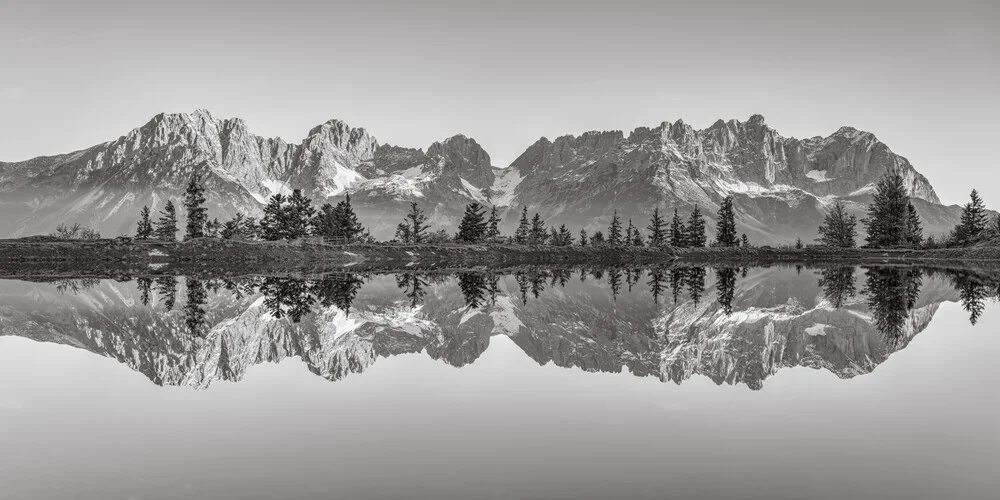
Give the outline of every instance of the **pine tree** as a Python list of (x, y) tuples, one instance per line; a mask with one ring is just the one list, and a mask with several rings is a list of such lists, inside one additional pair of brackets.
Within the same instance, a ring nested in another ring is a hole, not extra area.
[(287, 233), (286, 214), (284, 210), (285, 198), (280, 192), (271, 197), (263, 210), (263, 216), (260, 221), (259, 226), (260, 235), (264, 240), (273, 241), (287, 238)]
[(548, 244), (555, 246), (560, 246), (560, 242), (559, 238), (560, 238), (558, 231), (556, 227), (552, 226), (549, 230), (549, 233), (547, 239)]
[(635, 240), (635, 233), (638, 233), (638, 231), (633, 224), (631, 219), (629, 219), (625, 234), (624, 245), (629, 246), (633, 245)]
[(207, 221), (204, 226), (204, 232), (203, 236), (211, 238), (218, 238), (220, 230), (222, 225), (218, 219), (219, 218), (214, 218), (214, 219)]
[(953, 238), (958, 243), (964, 243), (976, 239), (988, 226), (988, 217), (985, 206), (977, 190), (974, 189), (970, 195), (970, 202), (965, 205), (962, 212), (959, 226), (955, 229)]
[(661, 215), (658, 207), (655, 207), (651, 220), (647, 228), (649, 244), (652, 247), (656, 247), (663, 246), (666, 242), (668, 233), (667, 224)]
[(411, 202), (411, 208), (405, 219), (409, 221), (410, 231), (410, 240), (414, 243), (423, 243), (426, 237), (428, 226), (426, 223), (427, 218), (416, 202)]
[(522, 245), (527, 244), (530, 236), (531, 228), (528, 218), (527, 206), (522, 206), (522, 212), (518, 226), (515, 231), (514, 238), (514, 242)]
[(479, 243), (483, 241), (486, 236), (488, 227), (485, 218), (485, 208), (477, 202), (472, 202), (466, 206), (464, 214), (459, 226), (458, 232), (456, 236), (456, 241), (467, 243)]
[(168, 200), (164, 208), (160, 213), (160, 217), (155, 226), (154, 233), (156, 239), (166, 241), (176, 241), (176, 234), (178, 230), (177, 223), (176, 209), (172, 200)]
[(862, 220), (867, 230), (866, 240), (869, 247), (880, 248), (907, 246), (907, 228), (909, 199), (902, 176), (894, 170), (889, 170), (876, 185), (876, 193), (872, 203), (869, 207), (867, 217)]
[(587, 229), (581, 229), (579, 238), (579, 242), (580, 246), (588, 246), (588, 234), (586, 230)]
[(804, 248), (804, 244), (801, 239), (802, 238), (797, 238), (797, 240), (795, 246), (796, 249), (802, 249)]
[(631, 245), (641, 247), (645, 245), (644, 239), (640, 230), (636, 229), (633, 232), (633, 236), (631, 241)]
[(608, 232), (608, 243), (614, 246), (621, 246), (623, 242), (622, 226), (620, 218), (615, 210)]
[(923, 242), (923, 234), (921, 221), (915, 207), (912, 203), (908, 203), (907, 224), (907, 240), (910, 246), (914, 248), (919, 247)]
[(561, 224), (558, 231), (558, 241), (560, 246), (568, 246), (573, 244), (573, 236), (571, 232), (565, 224)]
[(696, 247), (704, 247), (707, 242), (706, 230), (705, 225), (705, 221), (698, 205), (695, 205), (688, 222), (687, 227), (687, 233), (685, 239), (687, 246)]
[(237, 214), (231, 219), (224, 223), (220, 232), (220, 236), (224, 239), (243, 239), (247, 237), (245, 229), (246, 227), (246, 220), (244, 214), (241, 212), (237, 212)]
[(540, 245), (545, 243), (548, 237), (548, 232), (546, 231), (545, 224), (539, 213), (536, 212), (532, 219), (528, 239), (530, 244)]
[(412, 243), (412, 238), (411, 227), (409, 223), (405, 221), (401, 221), (397, 226), (395, 233), (395, 238), (399, 241), (405, 243)]
[(150, 218), (150, 211), (148, 206), (144, 206), (140, 213), (140, 218), (137, 225), (136, 235), (136, 239), (141, 240), (148, 240), (153, 234), (153, 227)]
[(716, 245), (727, 247), (737, 246), (739, 242), (736, 229), (734, 204), (732, 196), (726, 196), (722, 202), (718, 214), (718, 220), (716, 240)]
[(818, 241), (821, 244), (828, 247), (845, 248), (854, 248), (856, 245), (857, 229), (856, 230), (857, 221), (855, 216), (847, 214), (844, 203), (838, 200), (830, 211), (825, 216), (823, 223), (819, 226), (818, 231), (821, 236)]
[(687, 228), (680, 217), (676, 208), (675, 209), (670, 229), (670, 242), (671, 246), (680, 248), (687, 246), (686, 236), (687, 234)]
[(305, 237), (310, 234), (311, 226), (315, 213), (315, 209), (312, 205), (310, 199), (305, 197), (300, 189), (295, 189), (292, 194), (288, 199), (284, 210), (286, 215), (285, 220), (287, 225), (286, 234), (286, 238), (291, 240)]
[(741, 246), (745, 248), (747, 248), (751, 247), (751, 244), (746, 234), (744, 232), (741, 237)]
[(201, 177), (198, 175), (193, 175), (186, 189), (183, 205), (187, 214), (185, 240), (204, 236), (204, 232), (205, 226), (208, 221), (207, 207), (205, 207), (206, 199), (204, 193), (204, 188), (201, 184)]
[(596, 247), (604, 245), (605, 241), (605, 238), (602, 232), (600, 230), (596, 231), (591, 239), (591, 245)]
[(499, 218), (497, 207), (493, 205), (490, 212), (490, 216), (487, 223), (486, 237), (487, 241), (495, 243), (500, 241), (501, 233), (499, 228), (500, 224), (500, 216)]
[(353, 208), (351, 201), (350, 194), (347, 193), (344, 200), (340, 201), (334, 208), (332, 212), (332, 231), (328, 236), (340, 241), (353, 242), (357, 241), (366, 232)]

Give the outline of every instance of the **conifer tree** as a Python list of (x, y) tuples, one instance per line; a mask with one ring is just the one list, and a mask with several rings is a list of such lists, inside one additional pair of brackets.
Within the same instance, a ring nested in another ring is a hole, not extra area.
[(164, 208), (160, 213), (160, 217), (155, 226), (154, 233), (156, 239), (167, 241), (176, 241), (176, 234), (178, 230), (177, 223), (176, 209), (172, 200), (168, 200)]
[(743, 233), (741, 237), (741, 246), (745, 248), (749, 248), (751, 245), (750, 241), (745, 233)]
[(263, 216), (259, 223), (259, 230), (261, 238), (270, 241), (285, 239), (287, 236), (286, 214), (284, 210), (285, 198), (281, 193), (277, 193), (269, 199), (268, 203), (263, 210)]
[(824, 222), (819, 226), (818, 231), (821, 236), (818, 241), (821, 244), (828, 247), (843, 248), (854, 248), (856, 244), (857, 228), (856, 230), (857, 221), (855, 216), (847, 214), (844, 203), (838, 200), (830, 211), (825, 215)]
[(623, 242), (622, 226), (620, 218), (615, 210), (608, 232), (608, 243), (614, 246), (621, 246)]
[(499, 228), (500, 224), (500, 216), (499, 218), (497, 207), (493, 205), (490, 212), (490, 216), (487, 223), (486, 237), (487, 241), (496, 243), (500, 241), (501, 233)]
[(218, 238), (222, 226), (218, 218), (214, 218), (214, 219), (207, 221), (204, 226), (204, 231), (203, 236), (211, 238)]
[(561, 224), (558, 231), (558, 240), (560, 246), (568, 246), (573, 244), (573, 236), (571, 232), (565, 224)]
[(399, 241), (405, 243), (411, 243), (412, 241), (411, 227), (409, 223), (405, 221), (401, 221), (397, 226), (395, 233), (395, 238)]
[(909, 199), (902, 176), (894, 170), (889, 170), (877, 184), (873, 202), (869, 207), (867, 217), (862, 220), (868, 230), (866, 239), (868, 246), (876, 248), (907, 246), (907, 235), (908, 209)]
[(315, 209), (312, 205), (310, 199), (305, 197), (300, 189), (295, 189), (292, 194), (288, 199), (284, 210), (286, 215), (285, 219), (287, 226), (285, 238), (292, 240), (308, 236), (310, 233), (312, 223), (315, 213)]
[(716, 245), (727, 247), (737, 246), (739, 242), (737, 234), (735, 219), (735, 210), (732, 196), (726, 196), (722, 202), (718, 214), (718, 220), (716, 240)]
[(661, 215), (658, 207), (656, 207), (647, 227), (649, 245), (655, 247), (662, 246), (666, 243), (668, 232), (667, 223)]
[(528, 218), (527, 206), (523, 206), (521, 215), (518, 226), (515, 231), (514, 238), (515, 243), (523, 245), (529, 242), (531, 227)]
[(687, 233), (685, 239), (686, 245), (692, 247), (704, 247), (707, 242), (706, 230), (705, 225), (705, 221), (698, 205), (695, 205), (688, 222), (687, 227)]
[(635, 239), (635, 235), (638, 231), (633, 224), (631, 219), (629, 219), (628, 224), (625, 235), (624, 245), (629, 246), (633, 246)]
[(560, 236), (556, 227), (552, 226), (549, 230), (549, 233), (547, 239), (548, 244), (555, 246), (560, 246)]
[(591, 245), (596, 247), (597, 246), (602, 246), (605, 242), (605, 238), (603, 233), (600, 230), (596, 231), (591, 239)]
[(148, 206), (144, 206), (140, 213), (140, 218), (137, 225), (136, 235), (136, 239), (141, 240), (148, 240), (153, 234), (153, 226), (150, 217), (150, 211)]
[(581, 229), (579, 238), (579, 242), (580, 246), (588, 246), (589, 241), (588, 234), (586, 230), (587, 229)]
[(205, 226), (208, 221), (207, 207), (205, 207), (206, 199), (204, 193), (204, 188), (201, 184), (201, 177), (196, 174), (190, 180), (186, 190), (183, 204), (187, 215), (185, 240), (204, 236), (204, 232)]
[(472, 202), (466, 206), (464, 214), (459, 226), (458, 232), (456, 236), (456, 241), (467, 243), (480, 243), (485, 239), (487, 231), (487, 222), (485, 219), (485, 208), (477, 202)]
[(801, 239), (802, 238), (797, 238), (797, 240), (795, 246), (796, 249), (802, 249), (804, 248), (804, 244)]
[(687, 236), (687, 230), (686, 226), (680, 217), (676, 208), (675, 208), (670, 230), (670, 242), (671, 246), (680, 248), (680, 247), (687, 247), (686, 234)]
[(423, 243), (426, 237), (426, 233), (428, 226), (426, 223), (427, 218), (416, 202), (411, 202), (411, 208), (409, 212), (406, 216), (406, 219), (409, 223), (410, 241), (414, 243)]
[(965, 205), (962, 212), (959, 225), (954, 232), (953, 238), (958, 243), (963, 243), (976, 239), (987, 227), (989, 222), (985, 206), (977, 190), (973, 189), (970, 195), (970, 202)]
[(536, 212), (531, 221), (529, 236), (529, 243), (539, 245), (545, 243), (548, 237), (548, 232), (546, 231), (545, 224), (539, 213)]
[(630, 245), (637, 246), (641, 247), (645, 245), (645, 242), (641, 232), (637, 227), (633, 232), (633, 236)]
[(921, 221), (915, 207), (912, 203), (908, 203), (907, 222), (907, 239), (909, 246), (915, 248), (920, 246), (923, 242), (923, 234)]

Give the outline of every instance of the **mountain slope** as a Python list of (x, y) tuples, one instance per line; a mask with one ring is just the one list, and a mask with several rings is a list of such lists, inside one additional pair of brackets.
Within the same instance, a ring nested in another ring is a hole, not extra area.
[(72, 153), (0, 165), (0, 235), (17, 236), (49, 232), (60, 222), (80, 222), (100, 229), (105, 235), (130, 234), (141, 206), (148, 205), (156, 212), (170, 198), (179, 200), (191, 175), (204, 175), (211, 217), (227, 218), (239, 211), (257, 216), (268, 196), (298, 188), (317, 203), (337, 201), (349, 190), (362, 220), (377, 238), (388, 239), (411, 201), (421, 203), (433, 226), (454, 229), (466, 203), (477, 201), (506, 208), (505, 230), (513, 228), (520, 205), (541, 213), (549, 224), (565, 223), (593, 230), (607, 225), (614, 210), (643, 227), (655, 206), (687, 214), (696, 203), (712, 218), (723, 196), (735, 196), (740, 228), (761, 244), (812, 238), (824, 212), (837, 197), (847, 200), (850, 209), (860, 213), (870, 199), (873, 183), (889, 168), (902, 172), (930, 235), (947, 231), (958, 219), (959, 208), (943, 206), (926, 178), (872, 134), (845, 127), (826, 137), (799, 139), (783, 137), (756, 114), (745, 121), (720, 121), (701, 131), (681, 121), (639, 128), (626, 135), (620, 131), (593, 132), (536, 141), (507, 168), (493, 167), (488, 153), (473, 139), (459, 135), (434, 143), (424, 150), (381, 144), (366, 131), (333, 119), (312, 129), (298, 145), (252, 134), (241, 119), (218, 119), (201, 109), (192, 113), (161, 114), (116, 140)]

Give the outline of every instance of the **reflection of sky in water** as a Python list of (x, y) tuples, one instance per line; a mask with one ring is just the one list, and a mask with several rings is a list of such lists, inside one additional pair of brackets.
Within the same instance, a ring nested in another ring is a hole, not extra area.
[[(625, 373), (592, 372), (533, 361), (515, 336), (493, 335), (475, 360), (457, 369), (423, 351), (386, 357), (334, 383), (312, 374), (297, 357), (249, 366), (240, 382), (215, 381), (206, 391), (155, 385), (126, 365), (83, 349), (11, 336), (11, 300), (0, 307), (0, 405), (0, 422), (10, 432), (0, 433), (0, 481), (10, 497), (53, 498), (287, 497), (550, 498), (666, 497), (809, 498), (988, 498), (999, 485), (993, 472), (998, 464), (994, 367), (1000, 341), (996, 306), (989, 305), (974, 328), (952, 289), (925, 277), (917, 309), (944, 297), (926, 327), (870, 372), (842, 380), (829, 371), (797, 367), (780, 368), (756, 391), (694, 375), (679, 385)], [(563, 317), (588, 305), (605, 315), (625, 314), (637, 321), (679, 314), (692, 304), (648, 306), (645, 286), (612, 298), (600, 292), (608, 285), (582, 285), (548, 288), (521, 315), (526, 326)], [(732, 315), (796, 298), (802, 310), (812, 310), (824, 300), (811, 272), (780, 271), (739, 277)], [(463, 297), (453, 282), (427, 291), (424, 307), (433, 318), (457, 324), (465, 314)], [(376, 279), (362, 287), (351, 308), (360, 315), (402, 298), (393, 281)], [(29, 299), (54, 310), (60, 298), (35, 295)], [(715, 281), (710, 271), (703, 302), (715, 301)], [(467, 318), (463, 324), (474, 330), (492, 326)], [(5, 294), (15, 289), (7, 281), (0, 289)], [(827, 326), (825, 340), (837, 333)], [(105, 304), (101, 314), (114, 316)]]

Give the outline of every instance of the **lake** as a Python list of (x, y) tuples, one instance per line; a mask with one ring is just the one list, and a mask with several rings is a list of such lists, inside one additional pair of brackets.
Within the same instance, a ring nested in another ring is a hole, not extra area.
[(995, 498), (1000, 487), (997, 376), (1000, 335), (997, 279), (966, 271), (906, 268), (796, 268), (530, 269), (501, 274), (476, 272), (263, 276), (217, 279), (161, 275), (134, 279), (0, 280), (0, 498), (568, 498), (887, 498)]

